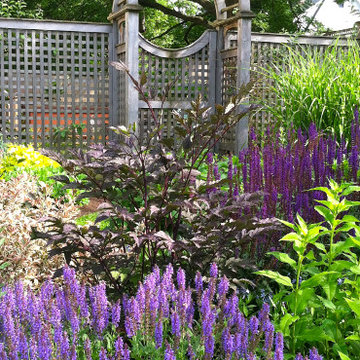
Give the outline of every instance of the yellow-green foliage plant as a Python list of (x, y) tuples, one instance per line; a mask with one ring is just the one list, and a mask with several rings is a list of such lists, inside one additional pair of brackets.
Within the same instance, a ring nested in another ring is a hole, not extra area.
[(275, 122), (286, 129), (293, 123), (295, 127), (307, 131), (311, 123), (315, 124), (317, 129), (333, 132), (339, 140), (342, 136), (350, 140), (351, 125), (355, 108), (360, 102), (360, 53), (358, 43), (350, 40), (347, 47), (341, 46), (336, 42), (323, 52), (307, 47), (290, 47), (284, 48), (283, 61), (284, 66), (275, 63), (259, 71), (274, 85), (265, 90), (272, 92), (275, 96), (269, 97), (276, 100), (267, 100), (264, 104), (265, 110), (271, 114)]
[(38, 169), (49, 168), (56, 169), (61, 167), (58, 163), (43, 155), (34, 149), (32, 145), (27, 146), (11, 144), (6, 147), (5, 153), (1, 161), (0, 170), (0, 178), (5, 178), (9, 176), (9, 174), (15, 173), (24, 169), (30, 169), (34, 170)]

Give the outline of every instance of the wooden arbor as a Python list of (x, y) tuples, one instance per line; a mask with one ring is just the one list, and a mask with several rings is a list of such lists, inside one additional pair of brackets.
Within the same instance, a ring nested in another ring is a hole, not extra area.
[[(217, 18), (213, 25), (215, 29), (206, 31), (196, 42), (182, 49), (165, 49), (150, 43), (139, 34), (139, 13), (142, 9), (137, 0), (114, 0), (113, 10), (108, 19), (113, 22), (117, 35), (115, 39), (116, 46), (115, 57), (127, 64), (131, 74), (138, 80), (140, 72), (146, 72), (152, 95), (151, 104), (157, 114), (161, 110), (166, 123), (165, 135), (173, 137), (173, 128), (174, 124), (173, 111), (189, 108), (191, 101), (201, 94), (207, 105), (211, 106), (224, 101), (224, 69), (222, 52), (227, 48), (226, 36), (229, 30), (233, 29), (237, 30), (237, 42), (238, 46), (233, 49), (236, 60), (236, 80), (233, 85), (239, 87), (250, 80), (251, 28), (251, 20), (253, 16), (250, 10), (250, 0), (241, 0), (230, 3), (225, 0), (215, 0)], [(117, 118), (118, 124), (130, 125), (135, 122), (142, 136), (152, 127), (150, 112), (145, 103), (140, 100), (129, 78), (124, 73), (120, 73), (116, 82), (118, 89)], [(247, 144), (248, 123), (244, 119), (239, 125), (228, 144), (224, 144), (225, 149), (237, 151)], [(167, 96), (163, 109), (161, 109), (160, 93), (163, 88), (176, 78), (178, 79), (177, 83)]]

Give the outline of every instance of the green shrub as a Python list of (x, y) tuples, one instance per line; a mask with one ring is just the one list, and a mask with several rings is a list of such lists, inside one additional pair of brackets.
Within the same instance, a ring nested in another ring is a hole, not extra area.
[(314, 188), (326, 194), (326, 200), (316, 200), (320, 204), (314, 208), (324, 220), (320, 223), (308, 224), (298, 215), (296, 224), (283, 222), (294, 231), (284, 236), (281, 240), (292, 243), (293, 249), (293, 254), (274, 252), (270, 253), (282, 263), (289, 266), (289, 276), (285, 276), (276, 271), (264, 270), (256, 273), (265, 276), (277, 282), (281, 289), (274, 297), (278, 315), (277, 330), (284, 334), (286, 344), (291, 349), (293, 354), (310, 344), (317, 346), (321, 353), (326, 354), (326, 359), (334, 359), (339, 357), (346, 359), (345, 355), (352, 359), (357, 358), (360, 350), (359, 326), (360, 322), (360, 301), (359, 297), (360, 283), (360, 262), (359, 258), (360, 242), (360, 233), (359, 220), (348, 213), (351, 208), (359, 206), (360, 202), (347, 200), (347, 197), (355, 191), (360, 191), (360, 187), (347, 184), (340, 185), (330, 180), (330, 188)]
[(360, 59), (359, 48), (356, 42), (349, 41), (347, 48), (336, 45), (327, 48), (323, 53), (304, 47), (292, 48), (288, 47), (288, 51), (283, 62), (287, 66), (283, 68), (275, 64), (259, 71), (274, 84), (269, 90), (275, 94), (276, 101), (264, 103), (265, 109), (272, 114), (277, 124), (287, 128), (293, 123), (295, 127), (307, 130), (312, 122), (318, 130), (325, 130), (335, 133), (338, 139), (343, 135), (350, 140), (350, 129), (355, 107), (360, 101)]

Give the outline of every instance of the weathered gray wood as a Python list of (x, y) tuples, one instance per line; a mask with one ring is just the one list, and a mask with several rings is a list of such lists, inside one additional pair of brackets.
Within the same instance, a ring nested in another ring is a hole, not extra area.
[[(207, 68), (208, 73), (207, 84), (209, 94), (208, 99), (209, 106), (213, 106), (217, 103), (219, 103), (220, 93), (221, 95), (221, 88), (218, 86), (222, 83), (220, 79), (220, 83), (217, 82), (218, 76), (217, 65), (218, 67), (217, 60), (217, 32), (213, 31), (210, 34), (209, 38), (208, 61)], [(204, 68), (206, 65), (204, 62)], [(219, 78), (221, 79), (221, 74)]]
[(36, 92), (37, 86), (36, 65), (36, 34), (35, 30), (31, 30), (31, 46), (32, 68), (32, 92), (34, 108), (33, 113), (33, 137), (34, 147), (36, 148), (38, 147), (37, 120), (37, 90)]
[[(74, 124), (76, 123), (76, 99), (74, 95), (71, 95), (76, 93), (75, 90), (75, 68), (76, 64), (75, 59), (75, 33), (73, 32), (71, 33), (70, 34), (70, 63), (71, 65), (70, 70), (71, 68), (70, 78), (71, 80), (69, 88), (66, 93), (66, 97), (70, 97), (71, 105), (71, 123)], [(80, 125), (82, 120), (80, 117)], [(69, 48), (67, 46), (67, 52)], [(70, 90), (70, 94), (69, 92), (68, 90)]]
[[(107, 67), (108, 57), (108, 51), (106, 47), (112, 26), (96, 25), (70, 23), (24, 20), (0, 19), (0, 88), (8, 90), (2, 91), (0, 97), (1, 127), (0, 131), (6, 141), (32, 143), (37, 147), (47, 145), (53, 146), (53, 126), (65, 130), (69, 124), (82, 120), (84, 115), (94, 118), (99, 119), (96, 136), (91, 141), (105, 141), (105, 118), (110, 117), (108, 108), (109, 100), (109, 72)], [(90, 30), (83, 33), (80, 29)], [(86, 41), (86, 33), (88, 37), (88, 47)], [(92, 55), (87, 56), (91, 51)]]
[[(139, 29), (139, 15), (138, 11), (128, 10), (125, 15), (126, 22), (125, 33), (126, 52), (125, 57), (127, 67), (128, 66), (130, 74), (138, 81), (139, 79), (139, 35), (138, 37)], [(125, 94), (126, 98), (125, 107), (125, 111), (127, 123), (130, 125), (138, 123), (138, 94), (130, 78), (126, 76)], [(138, 5), (138, 0), (127, 0), (127, 4)]]
[(39, 46), (40, 78), (40, 90), (41, 112), (40, 110), (41, 116), (41, 146), (44, 147), (45, 145), (45, 110), (43, 104), (45, 103), (44, 92), (44, 63), (45, 59), (44, 52), (44, 34), (42, 30), (39, 35)]
[[(6, 121), (6, 117), (5, 112), (6, 114), (5, 105), (5, 84), (4, 77), (0, 75), (0, 95), (1, 103), (0, 112), (1, 116), (0, 121), (2, 128), (1, 134), (1, 138), (4, 142), (5, 141)], [(4, 50), (4, 32), (1, 28), (0, 31), (0, 51), (3, 52)], [(0, 70), (1, 74), (4, 74), (4, 60), (3, 58), (1, 62), (0, 60)]]
[[(17, 79), (16, 87), (17, 89), (17, 113), (16, 120), (15, 120), (18, 127), (17, 132), (17, 142), (21, 144), (22, 136), (22, 117), (21, 112), (22, 114), (21, 101), (21, 89), (20, 77), (18, 74)], [(19, 72), (21, 68), (20, 49), (20, 34), (19, 30), (16, 30), (16, 71)]]
[[(191, 104), (190, 101), (186, 100), (184, 101), (165, 101), (163, 107), (165, 109), (175, 109), (173, 110), (182, 109), (187, 109), (191, 108)], [(151, 106), (155, 109), (161, 109), (162, 107), (162, 101), (158, 100), (153, 100), (155, 101), (150, 101)], [(147, 109), (149, 108), (147, 104), (143, 100), (139, 100), (139, 108), (142, 109)], [(204, 104), (206, 104), (205, 101)]]
[[(237, 42), (238, 40), (237, 69), (237, 87), (239, 88), (243, 85), (247, 84), (250, 80), (251, 52), (251, 18), (247, 16), (238, 20), (238, 35)], [(248, 117), (244, 117), (237, 125), (236, 129), (235, 144), (235, 152), (238, 153), (242, 148), (247, 147), (248, 139), (248, 124), (249, 120)], [(240, 13), (250, 11), (250, 0), (239, 0), (239, 9)]]
[(98, 32), (110, 33), (112, 31), (112, 27), (110, 24), (98, 23), (74, 22), (65, 21), (47, 20), (38, 20), (18, 19), (0, 18), (0, 23), (2, 28), (11, 29), (33, 30), (52, 31), (62, 31), (66, 30), (68, 32), (74, 31), (75, 32), (87, 32), (91, 33)]
[(321, 45), (326, 46), (332, 45), (336, 42), (340, 45), (345, 46), (349, 43), (347, 39), (337, 39), (333, 37), (317, 36), (302, 36), (295, 38), (291, 36), (283, 34), (258, 33), (252, 33), (251, 38), (252, 41), (255, 42), (278, 44), (290, 44), (294, 43), (302, 45), (321, 46)]
[[(25, 113), (26, 121), (25, 119), (26, 133), (26, 143), (30, 142), (30, 121), (29, 96), (29, 84), (30, 80), (28, 76), (24, 76), (24, 83), (25, 89), (24, 93), (25, 99)], [(25, 30), (24, 35), (24, 70), (25, 74), (28, 74), (29, 66), (29, 43), (28, 45), (29, 34), (27, 30)]]
[(165, 49), (151, 43), (147, 40), (139, 33), (139, 46), (150, 53), (159, 57), (164, 58), (180, 58), (187, 57), (193, 55), (201, 50), (205, 46), (209, 43), (209, 33), (212, 32), (208, 30), (204, 32), (202, 36), (192, 44), (186, 47), (179, 49)]
[(53, 50), (52, 41), (52, 32), (48, 30), (47, 35), (47, 42), (48, 64), (48, 105), (49, 133), (49, 144), (52, 148), (53, 146), (53, 113), (54, 109), (53, 108), (53, 95), (52, 84), (53, 74), (55, 74), (52, 69), (55, 64), (53, 64), (52, 59), (52, 48)]

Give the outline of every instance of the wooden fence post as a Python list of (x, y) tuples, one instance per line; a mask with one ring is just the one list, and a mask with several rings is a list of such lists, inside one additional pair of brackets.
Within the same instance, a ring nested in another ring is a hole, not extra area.
[[(115, 46), (118, 58), (126, 64), (132, 76), (139, 82), (139, 13), (142, 9), (137, 0), (114, 0), (113, 12), (109, 15), (108, 19), (117, 22), (118, 42)], [(120, 75), (120, 81), (121, 83), (119, 96), (119, 105), (118, 118), (116, 122), (127, 125), (138, 124), (139, 94), (135, 89), (133, 83), (129, 77)]]
[[(125, 29), (126, 59), (126, 63), (130, 71), (130, 73), (138, 82), (139, 78), (139, 12), (141, 8), (138, 4), (138, 0), (127, 0), (128, 8), (125, 17), (126, 22)], [(136, 124), (138, 129), (138, 117), (139, 99), (139, 95), (129, 77), (126, 77), (126, 101), (125, 105), (126, 113), (126, 120), (128, 125)]]
[[(250, 9), (250, 0), (239, 0), (239, 9), (240, 17), (238, 21), (237, 42), (237, 88), (239, 89), (242, 85), (247, 84), (250, 80), (251, 52), (251, 27), (252, 19), (254, 16)], [(248, 117), (244, 117), (238, 124), (236, 128), (235, 141), (235, 153), (237, 154), (243, 148), (247, 147), (248, 141), (248, 131), (249, 121)]]

